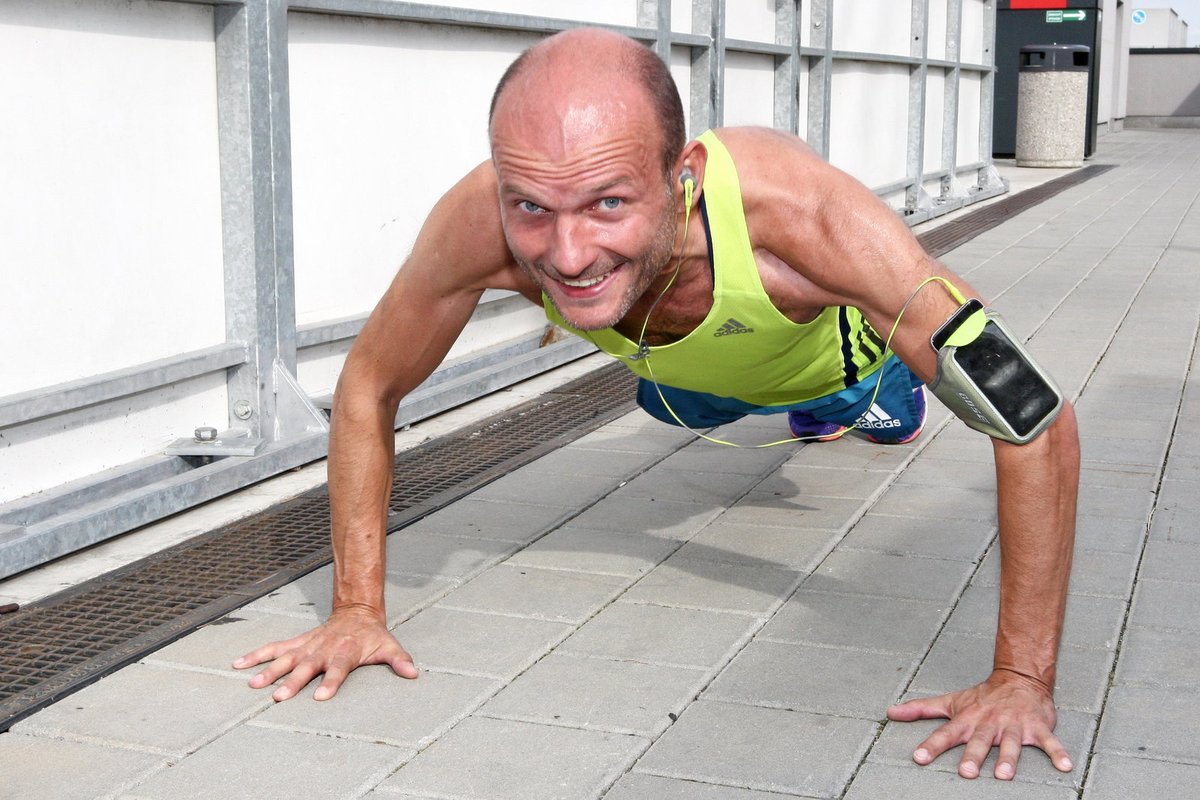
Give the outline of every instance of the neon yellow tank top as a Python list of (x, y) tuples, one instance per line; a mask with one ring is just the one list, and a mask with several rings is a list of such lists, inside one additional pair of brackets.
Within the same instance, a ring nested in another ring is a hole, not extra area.
[(691, 333), (676, 342), (649, 348), (649, 356), (637, 358), (639, 345), (612, 329), (581, 331), (567, 325), (544, 294), (543, 301), (549, 321), (593, 342), (602, 350), (620, 360), (641, 377), (655, 380), (664, 385), (727, 397), (762, 406), (786, 405), (819, 398), (843, 390), (874, 372), (880, 365), (884, 342), (854, 307), (826, 307), (816, 319), (804, 324), (793, 323), (774, 307), (762, 285), (748, 235), (737, 173), (729, 153), (712, 130), (698, 137), (708, 150), (700, 208), (704, 220), (714, 274), (713, 305), (708, 315)]

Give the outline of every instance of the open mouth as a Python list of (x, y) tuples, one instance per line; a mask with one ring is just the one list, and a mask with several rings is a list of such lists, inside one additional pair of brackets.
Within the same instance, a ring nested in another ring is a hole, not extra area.
[(600, 275), (586, 278), (570, 279), (563, 277), (557, 277), (553, 279), (569, 294), (591, 294), (598, 291), (600, 287), (621, 271), (621, 264)]

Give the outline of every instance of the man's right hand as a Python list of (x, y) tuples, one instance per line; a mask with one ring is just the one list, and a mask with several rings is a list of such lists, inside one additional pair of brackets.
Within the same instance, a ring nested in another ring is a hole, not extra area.
[(362, 609), (351, 608), (335, 611), (324, 624), (295, 638), (268, 644), (236, 659), (232, 665), (235, 669), (244, 669), (268, 662), (272, 662), (249, 680), (251, 688), (263, 688), (286, 676), (271, 697), (276, 701), (287, 700), (295, 695), (315, 677), (324, 673), (324, 678), (313, 694), (314, 700), (326, 700), (332, 698), (350, 673), (360, 666), (371, 664), (388, 664), (399, 677), (415, 679), (419, 674), (411, 658), (376, 614)]

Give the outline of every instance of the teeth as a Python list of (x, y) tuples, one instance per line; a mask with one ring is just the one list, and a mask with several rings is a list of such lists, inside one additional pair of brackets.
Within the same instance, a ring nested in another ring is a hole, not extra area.
[(586, 288), (601, 282), (609, 275), (607, 274), (595, 278), (580, 280), (569, 280), (564, 278), (560, 278), (560, 282), (566, 285), (577, 288)]

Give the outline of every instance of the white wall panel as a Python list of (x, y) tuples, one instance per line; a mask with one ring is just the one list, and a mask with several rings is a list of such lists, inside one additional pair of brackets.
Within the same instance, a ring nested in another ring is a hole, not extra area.
[(670, 0), (671, 12), (671, 28), (673, 32), (682, 33), (692, 33), (692, 0)]
[[(956, 166), (969, 165), (983, 160), (984, 155), (980, 153), (979, 144), (981, 113), (981, 80), (978, 74), (963, 72), (960, 77), (959, 89)], [(990, 159), (990, 153), (985, 156)]]
[(725, 125), (756, 125), (771, 126), (773, 122), (774, 94), (774, 57), (742, 53), (728, 53), (726, 60), (725, 87)]
[(929, 0), (927, 24), (928, 28), (926, 44), (928, 58), (934, 60), (945, 60), (947, 56), (947, 50), (946, 43), (947, 39), (948, 5), (951, 0)]
[(122, 368), (225, 341), (225, 331), (212, 8), (203, 6), (129, 0), (45, 0), (37, 3), (0, 2), (0, 151), (4, 156), (0, 211), (0, 268), (8, 296), (0, 322), (0, 340), (6, 344), (0, 363), (0, 396)]
[(910, 55), (909, 33), (911, 28), (911, 0), (837, 0), (833, 3), (834, 9), (833, 33), (834, 49), (840, 50), (898, 55)]
[(945, 70), (930, 68), (927, 74), (925, 104), (925, 123), (923, 157), (923, 172), (928, 173), (942, 168), (942, 144), (944, 128), (945, 91), (946, 75)]
[(574, 20), (595, 24), (628, 26), (632, 27), (637, 25), (637, 0), (544, 0), (442, 0), (429, 4), (440, 6)]
[(373, 307), (410, 250), (420, 226), (435, 202), (470, 169), (488, 157), (487, 113), (492, 91), (503, 70), (521, 50), (539, 40), (534, 36), (360, 18), (292, 14), (289, 27), (297, 320), (300, 325), (368, 312)]
[(726, 34), (728, 38), (771, 43), (775, 42), (775, 0), (738, 0), (727, 3)]
[(905, 136), (897, 133), (907, 130), (909, 69), (892, 65), (844, 62), (835, 66), (831, 96), (830, 130), (831, 134), (829, 162), (849, 172), (868, 186), (880, 186), (905, 178), (907, 148)]
[(983, 0), (962, 0), (962, 14), (960, 48), (960, 61), (973, 64), (989, 63), (993, 60), (990, 55), (985, 56), (983, 39), (984, 15), (994, 13), (992, 5)]

